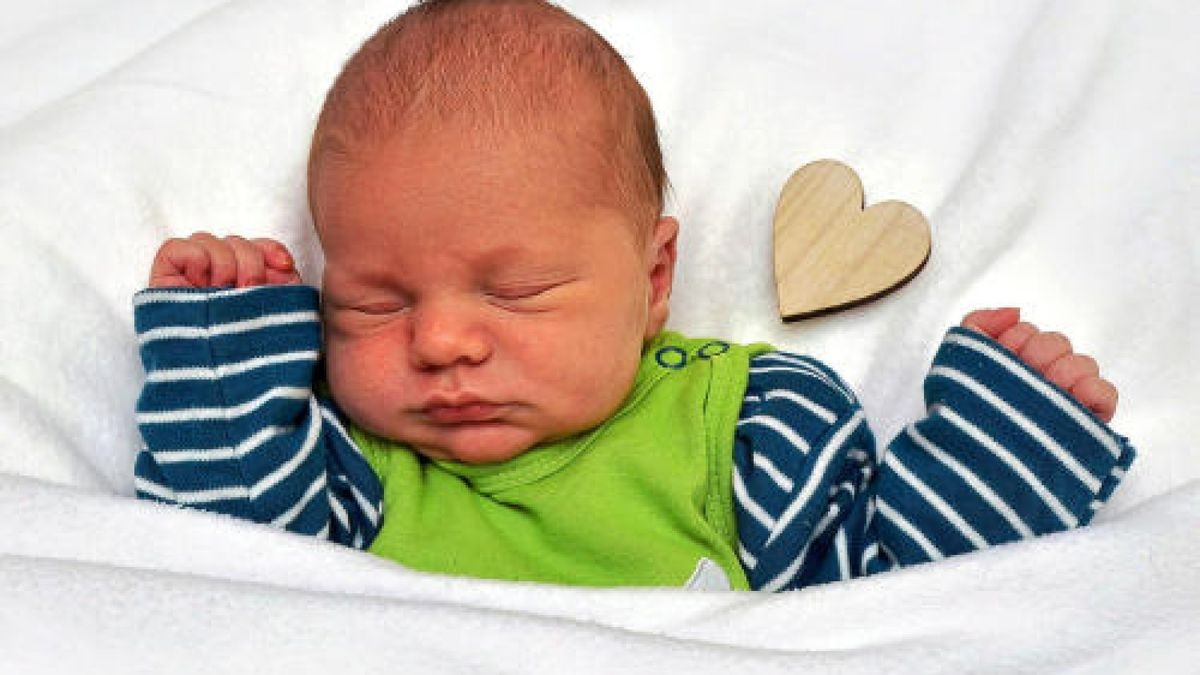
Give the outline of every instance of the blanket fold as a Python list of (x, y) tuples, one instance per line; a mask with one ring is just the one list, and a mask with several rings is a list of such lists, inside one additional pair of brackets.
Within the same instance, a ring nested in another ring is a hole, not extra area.
[[(1200, 551), (1191, 542), (1191, 524), (1200, 520), (1200, 481), (1135, 507), (1108, 523), (872, 578), (778, 595), (625, 589), (603, 590), (495, 582), (421, 574), (356, 551), (220, 516), (76, 491), (27, 479), (0, 478), (0, 512), (21, 518), (26, 535), (10, 537), (0, 545), (0, 583), (5, 590), (0, 632), (5, 660), (53, 672), (74, 664), (96, 672), (161, 672), (161, 668), (201, 672), (219, 663), (272, 670), (286, 662), (293, 672), (317, 672), (351, 663), (362, 672), (405, 664), (422, 672), (461, 672), (475, 668), (524, 672), (578, 672), (598, 667), (626, 672), (726, 673), (731, 667), (751, 672), (889, 672), (888, 664), (920, 664), (920, 672), (1065, 672), (1101, 665), (1112, 673), (1149, 664), (1184, 663), (1200, 625), (1200, 589), (1176, 581), (1200, 576)], [(121, 543), (82, 540), (71, 529), (119, 530)], [(72, 636), (72, 650), (55, 649), (62, 636)], [(156, 546), (165, 537), (184, 546)], [(104, 611), (78, 611), (81, 604)]]

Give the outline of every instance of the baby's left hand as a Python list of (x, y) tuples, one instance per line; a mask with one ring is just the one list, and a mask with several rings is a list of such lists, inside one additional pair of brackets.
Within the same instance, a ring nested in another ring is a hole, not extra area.
[(984, 334), (996, 340), (1018, 355), (1020, 359), (1057, 385), (1072, 394), (1078, 401), (1107, 424), (1114, 416), (1118, 399), (1118, 391), (1112, 383), (1100, 377), (1097, 361), (1088, 355), (1074, 353), (1070, 342), (1063, 333), (1041, 331), (1031, 323), (1020, 321), (1020, 310), (1015, 308), (976, 310), (965, 317), (961, 326)]

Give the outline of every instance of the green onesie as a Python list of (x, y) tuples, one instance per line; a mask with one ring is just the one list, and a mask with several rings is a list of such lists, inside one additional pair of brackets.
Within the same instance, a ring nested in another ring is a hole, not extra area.
[(749, 358), (773, 349), (766, 345), (739, 346), (713, 340), (694, 340), (664, 331), (645, 350), (631, 392), (616, 413), (598, 427), (568, 439), (536, 447), (506, 462), (479, 466), (423, 458), (405, 447), (352, 428), (351, 432), (384, 485), (384, 525), (369, 550), (419, 570), (478, 577), (602, 586), (629, 585), (749, 588), (738, 558), (731, 482), (734, 433), (748, 377)]

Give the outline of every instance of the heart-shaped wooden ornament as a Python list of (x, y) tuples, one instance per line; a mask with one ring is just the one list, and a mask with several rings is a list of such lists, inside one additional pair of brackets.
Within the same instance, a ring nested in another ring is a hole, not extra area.
[(864, 194), (861, 180), (851, 168), (833, 160), (822, 160), (800, 167), (783, 187), (774, 218), (774, 268), (781, 317), (788, 322), (833, 312), (874, 300), (902, 286), (923, 269), (931, 250), (930, 228), (924, 216), (914, 207), (899, 201), (882, 202), (864, 210)]

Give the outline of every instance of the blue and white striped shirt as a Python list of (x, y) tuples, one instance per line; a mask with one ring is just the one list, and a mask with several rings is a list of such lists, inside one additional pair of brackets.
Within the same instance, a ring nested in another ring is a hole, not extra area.
[[(1086, 524), (1114, 489), (1135, 455), (1132, 447), (1084, 408), (995, 342), (971, 331), (951, 329), (924, 384), (929, 415), (905, 429), (884, 449), (877, 447), (857, 399), (835, 373), (813, 358), (774, 351), (754, 359), (734, 442), (733, 488), (741, 560), (753, 589), (784, 590), (879, 572)], [(382, 493), (378, 479), (344, 429), (344, 419), (334, 403), (313, 390), (321, 356), (317, 290), (306, 286), (262, 286), (242, 289), (153, 289), (135, 296), (135, 322), (147, 377), (136, 415), (146, 447), (137, 455), (136, 484), (139, 497), (232, 515), (361, 548), (369, 546), (381, 525)]]

